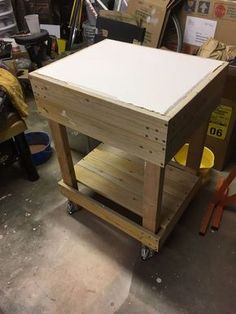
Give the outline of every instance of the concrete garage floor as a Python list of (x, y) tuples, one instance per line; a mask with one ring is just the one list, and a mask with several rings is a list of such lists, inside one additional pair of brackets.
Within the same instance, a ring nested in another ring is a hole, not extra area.
[[(38, 167), (41, 180), (31, 183), (24, 179), (20, 169), (15, 167), (4, 170), (0, 177), (0, 313), (9, 314), (19, 314), (64, 313), (70, 314), (117, 313), (143, 314), (200, 313), (225, 314), (236, 313), (236, 215), (234, 206), (224, 212), (223, 222), (219, 232), (208, 232), (205, 238), (198, 235), (199, 223), (210, 196), (213, 184), (204, 186), (184, 214), (160, 253), (150, 260), (142, 263), (139, 256), (140, 250), (139, 243), (83, 210), (70, 217), (66, 212), (66, 199), (57, 191), (57, 183), (60, 175), (55, 153), (48, 162)], [(30, 101), (31, 115), (28, 122), (29, 130), (48, 130), (46, 121), (37, 115), (34, 104)], [(75, 155), (76, 160), (81, 156)]]

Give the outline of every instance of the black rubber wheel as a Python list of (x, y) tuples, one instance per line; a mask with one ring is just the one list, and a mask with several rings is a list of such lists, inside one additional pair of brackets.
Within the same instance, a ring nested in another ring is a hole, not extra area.
[(82, 209), (81, 208), (81, 207), (73, 202), (69, 200), (68, 199), (67, 206), (67, 211), (69, 215), (71, 215), (76, 212)]
[(148, 247), (144, 245), (142, 245), (141, 250), (141, 258), (144, 262), (145, 261), (151, 258), (155, 255), (156, 252)]
[(34, 164), (33, 163), (30, 150), (24, 134), (25, 133), (20, 133), (14, 137), (17, 149), (19, 153), (19, 160), (22, 167), (25, 171), (29, 180), (31, 181), (35, 181), (39, 179), (39, 176), (36, 168)]

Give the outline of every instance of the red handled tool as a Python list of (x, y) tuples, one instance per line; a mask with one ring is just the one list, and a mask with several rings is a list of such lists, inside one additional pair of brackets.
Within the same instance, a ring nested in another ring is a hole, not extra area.
[(210, 202), (202, 219), (199, 232), (200, 235), (205, 235), (206, 232), (210, 223), (212, 217), (212, 229), (217, 230), (218, 230), (222, 219), (223, 211), (225, 206), (233, 203), (236, 202), (236, 194), (235, 194), (228, 196), (229, 188), (229, 186), (235, 178), (236, 176), (236, 167), (233, 168), (233, 169), (225, 179), (221, 178), (218, 181), (216, 186), (216, 190)]

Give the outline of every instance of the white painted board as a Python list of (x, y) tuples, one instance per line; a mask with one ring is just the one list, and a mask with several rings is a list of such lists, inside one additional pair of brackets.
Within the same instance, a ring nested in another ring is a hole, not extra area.
[(35, 71), (37, 73), (55, 79), (84, 90), (88, 95), (90, 90), (99, 96), (107, 96), (110, 100), (114, 99), (163, 114), (172, 108), (182, 99), (200, 82), (209, 74), (221, 65), (221, 61), (212, 60), (173, 52), (130, 44), (109, 40), (108, 39), (89, 47), (56, 62)]

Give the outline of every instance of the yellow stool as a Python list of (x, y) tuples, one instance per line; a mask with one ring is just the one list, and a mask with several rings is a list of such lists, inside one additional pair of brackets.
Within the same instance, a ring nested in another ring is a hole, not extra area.
[[(214, 163), (215, 157), (213, 153), (209, 148), (205, 147), (204, 148), (202, 158), (200, 166), (200, 174), (204, 177), (208, 174), (209, 170), (214, 166)], [(187, 142), (177, 153), (174, 157), (174, 160), (181, 165), (186, 166), (187, 157), (188, 153), (189, 145)]]

